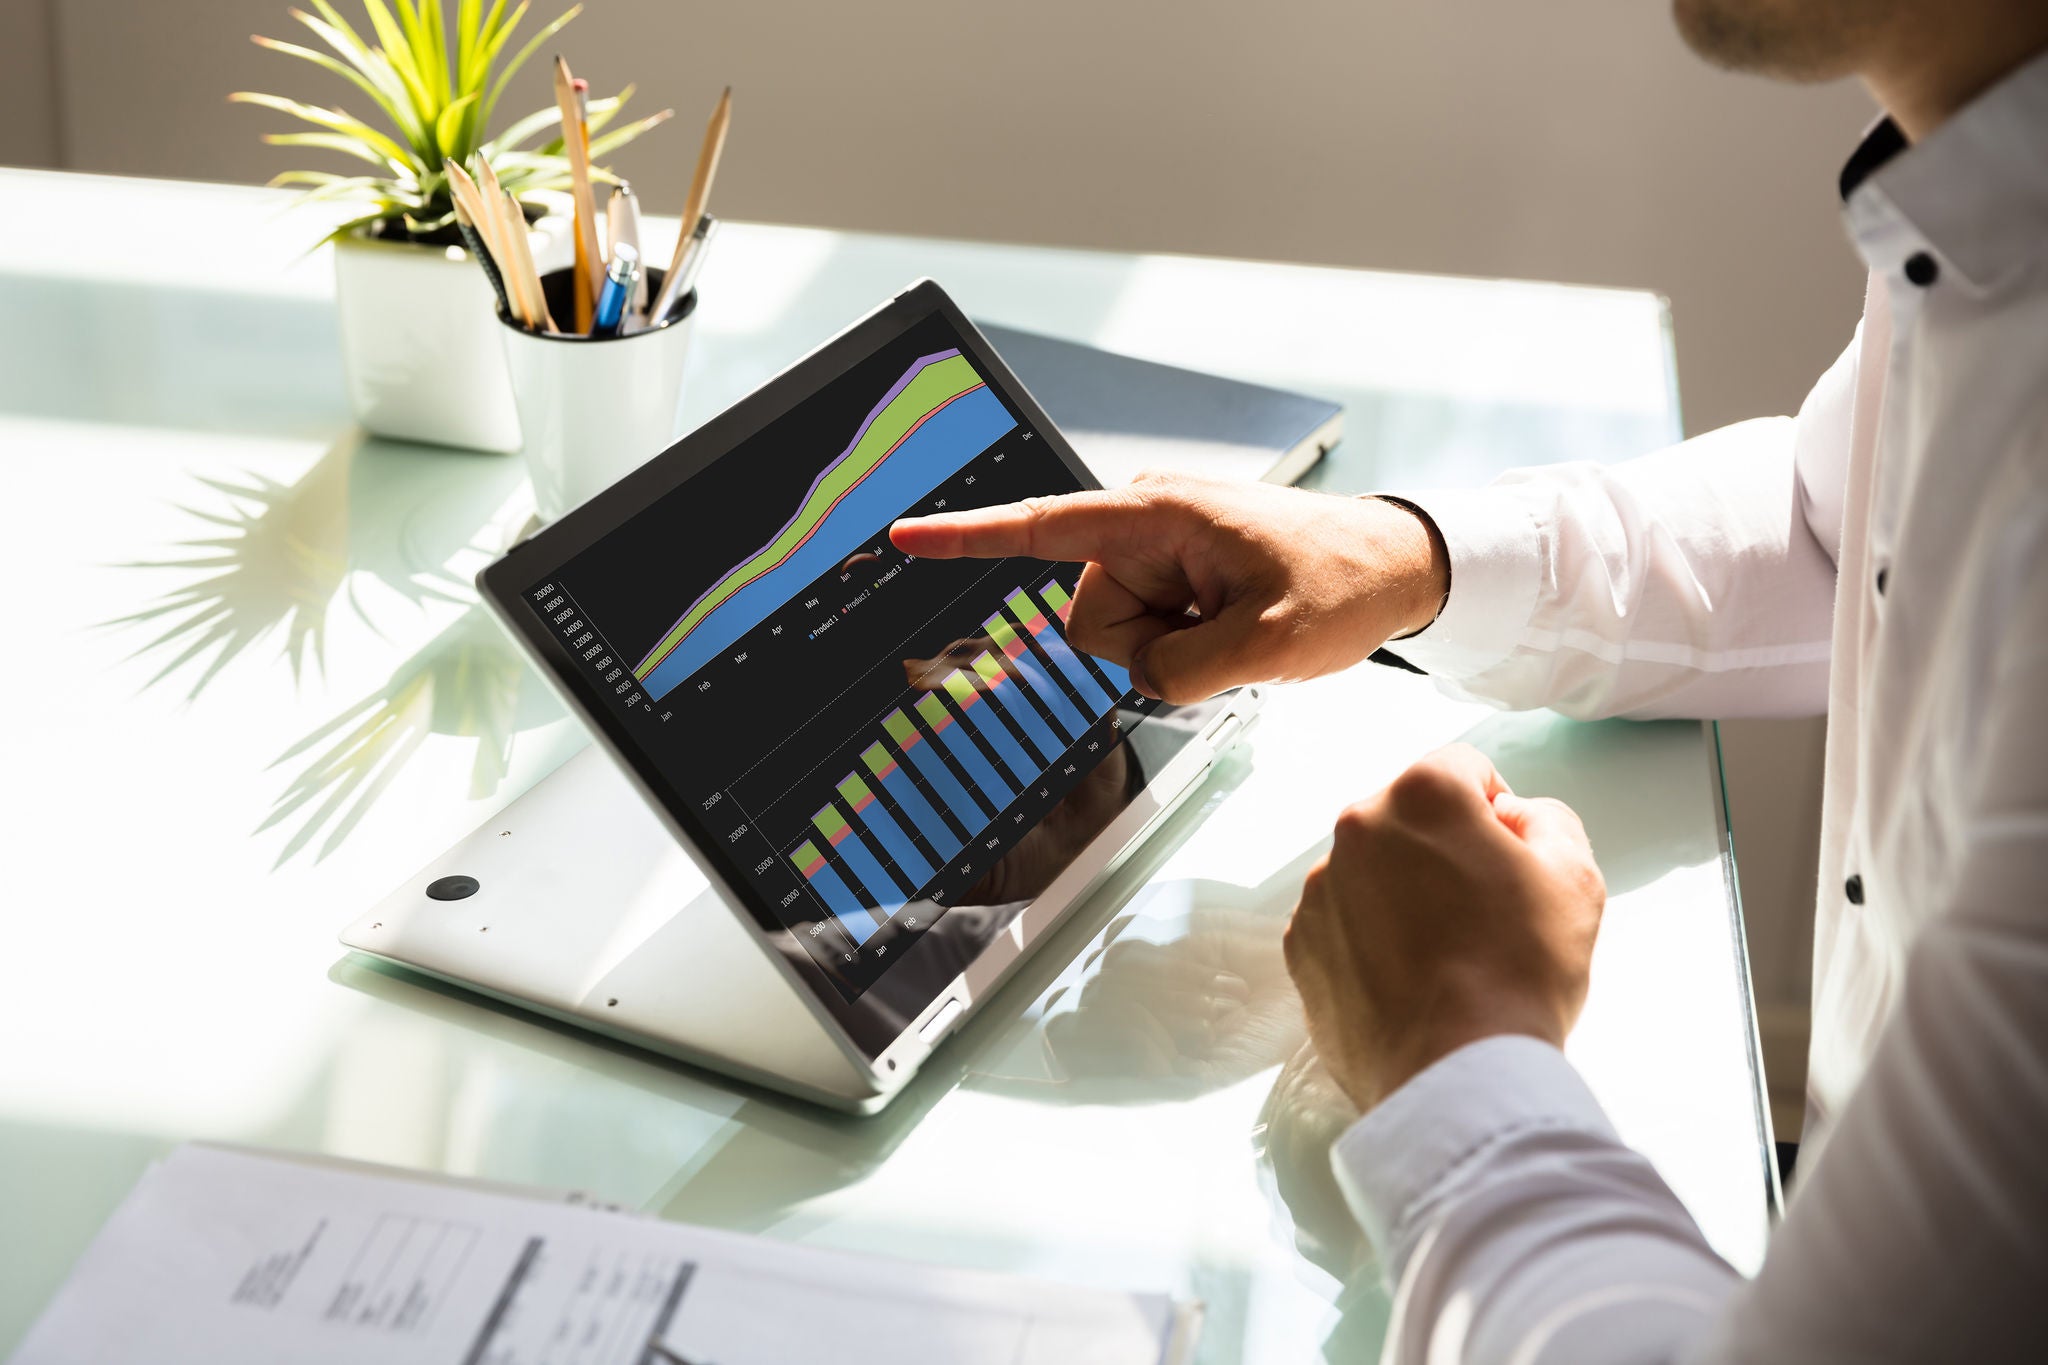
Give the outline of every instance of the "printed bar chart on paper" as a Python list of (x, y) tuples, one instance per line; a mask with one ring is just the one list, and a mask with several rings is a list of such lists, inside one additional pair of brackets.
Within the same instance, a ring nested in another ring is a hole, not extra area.
[(849, 773), (837, 785), (837, 790), (855, 814), (913, 886), (920, 886), (934, 875), (932, 865), (864, 781), (857, 774)]
[(962, 766), (981, 795), (998, 812), (1014, 798), (1014, 790), (997, 772), (994, 766), (962, 728), (954, 726), (952, 717), (936, 694), (927, 693), (915, 704), (915, 710), (945, 748), (948, 755)]
[(992, 705), (982, 705), (980, 693), (966, 674), (956, 669), (945, 677), (942, 685), (980, 737), (990, 745), (1022, 785), (1033, 781), (1041, 767), (1027, 753)]
[(879, 926), (814, 843), (805, 840), (793, 853), (792, 860), (809, 884), (857, 943), (864, 942), (877, 931)]
[(902, 710), (896, 709), (883, 719), (884, 729), (903, 752), (921, 777), (928, 783), (969, 838), (985, 827), (991, 817), (989, 812), (969, 794), (967, 787), (956, 777), (939, 754)]
[(957, 349), (922, 356), (883, 394), (840, 455), (818, 475), (786, 522), (766, 544), (724, 573), (683, 611), (632, 671), (651, 697), (657, 700), (861, 545), (893, 518), (1015, 426), (1013, 417)]
[(964, 842), (935, 810), (904, 769), (900, 767), (881, 743), (870, 744), (862, 754), (862, 761), (890, 797), (916, 827), (941, 863), (948, 861)]

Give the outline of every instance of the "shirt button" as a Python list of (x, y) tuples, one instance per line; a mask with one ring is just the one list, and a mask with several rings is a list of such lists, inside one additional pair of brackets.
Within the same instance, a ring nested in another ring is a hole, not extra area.
[(1875, 585), (1877, 593), (1881, 595), (1885, 594), (1888, 577), (1888, 568), (1881, 568), (1876, 572)]
[(1924, 288), (1932, 285), (1938, 277), (1939, 271), (1938, 263), (1933, 256), (1925, 252), (1917, 252), (1905, 261), (1904, 270), (1907, 279), (1916, 286)]
[(1861, 905), (1864, 901), (1863, 883), (1859, 874), (1852, 874), (1846, 880), (1844, 890), (1846, 898), (1851, 905)]

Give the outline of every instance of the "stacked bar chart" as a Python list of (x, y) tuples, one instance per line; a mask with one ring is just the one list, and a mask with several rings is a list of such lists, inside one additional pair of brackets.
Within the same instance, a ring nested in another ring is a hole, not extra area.
[[(1061, 584), (1052, 579), (1040, 588), (1040, 596), (1064, 624), (1070, 615), (1071, 603), (1069, 595)], [(1131, 688), (1127, 671), (1112, 663), (1095, 659), (1096, 664), (1110, 681), (1117, 696), (1121, 696)]]
[(876, 932), (878, 925), (813, 842), (805, 841), (794, 851), (793, 860), (810, 885), (857, 943), (864, 942)]
[[(1082, 700), (1086, 710), (1098, 716), (1114, 703), (1104, 683), (1068, 645), (1059, 630), (1053, 627), (1037, 603), (1019, 589), (1009, 594), (1005, 602), (1035, 643), (1045, 650), (1068, 684)], [(1062, 591), (1061, 600), (1067, 599)]]
[[(940, 858), (946, 857), (961, 844), (953, 830), (937, 812), (911, 779), (880, 743), (871, 745), (862, 754), (863, 762), (895, 802), (919, 829), (929, 847), (941, 851)], [(909, 734), (914, 744), (916, 735), (913, 729)]]
[(933, 867), (892, 815), (878, 802), (873, 792), (857, 774), (849, 773), (838, 784), (837, 790), (853, 811), (856, 817), (883, 847), (898, 869), (907, 874), (913, 886), (921, 885), (932, 876)]
[(967, 735), (964, 729), (954, 724), (954, 718), (936, 693), (928, 693), (918, 699), (914, 709), (944, 748), (947, 756), (960, 765), (979, 794), (999, 811), (1015, 797), (1015, 789), (999, 775), (991, 760)]
[(1032, 592), (1016, 588), (982, 624), (989, 647), (927, 689), (915, 692), (880, 717), (878, 735), (857, 736), (858, 763), (833, 783), (831, 797), (810, 815), (808, 831), (787, 856), (855, 944), (864, 943), (963, 854), (1019, 795), (1035, 785), (1111, 710), (1129, 682), (1122, 669), (1073, 651), (1062, 631), (1070, 596), (1056, 580)]
[(835, 807), (827, 805), (813, 814), (812, 823), (826, 839), (828, 847), (844, 859), (867, 894), (884, 912), (884, 919), (904, 900), (904, 892), (866, 843), (853, 829)]
[(1021, 786), (1032, 782), (1044, 765), (1027, 753), (1008, 722), (998, 715), (994, 706), (981, 704), (982, 695), (962, 671), (955, 670), (944, 679), (942, 686), (979, 735), (996, 753)]
[(1036, 766), (1040, 769), (1057, 761), (1068, 745), (1055, 737), (1051, 727), (1021, 686), (992, 658), (984, 652), (971, 663), (976, 679), (1001, 712), (1013, 721), (1029, 742), (1039, 761)]
[(967, 788), (900, 708), (884, 718), (884, 728), (925, 780), (938, 794), (945, 806), (969, 837), (985, 826), (992, 813), (972, 797)]
[(1069, 741), (1079, 738), (1090, 722), (1077, 707), (1074, 701), (1050, 676), (1032, 653), (1015, 626), (998, 613), (983, 622), (983, 628), (1012, 668), (1026, 681), (1035, 697), (1043, 702)]

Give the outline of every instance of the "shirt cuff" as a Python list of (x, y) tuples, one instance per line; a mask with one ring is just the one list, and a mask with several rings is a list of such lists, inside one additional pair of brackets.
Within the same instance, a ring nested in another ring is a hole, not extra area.
[(1364, 1233), (1379, 1252), (1390, 1279), (1399, 1278), (1400, 1249), (1413, 1243), (1405, 1225), (1413, 1213), (1463, 1182), (1484, 1164), (1481, 1158), (1500, 1141), (1537, 1130), (1582, 1132), (1618, 1143), (1619, 1139), (1584, 1080), (1556, 1047), (1525, 1035), (1502, 1035), (1466, 1045), (1422, 1071), (1349, 1128), (1333, 1146), (1333, 1173)]
[(1454, 679), (1474, 678), (1505, 660), (1522, 641), (1537, 604), (1543, 576), (1542, 541), (1536, 512), (1521, 489), (1494, 487), (1476, 490), (1388, 494), (1428, 516), (1441, 534), (1449, 560), (1449, 596), (1435, 620), (1418, 633), (1390, 643), (1401, 656), (1432, 675)]

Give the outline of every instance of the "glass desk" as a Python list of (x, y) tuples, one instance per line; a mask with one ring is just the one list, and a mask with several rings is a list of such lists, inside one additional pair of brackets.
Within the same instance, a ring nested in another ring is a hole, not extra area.
[[(342, 400), (327, 259), (302, 250), (321, 231), (265, 191), (0, 171), (0, 518), (11, 569), (0, 943), (0, 1354), (10, 1349), (146, 1164), (181, 1140), (222, 1139), (584, 1191), (652, 1213), (844, 1248), (1203, 1298), (1203, 1362), (1356, 1359), (1381, 1335), (1388, 1304), (1329, 1176), (1325, 1149), (1348, 1117), (1301, 1055), (1303, 1032), (1278, 945), (1300, 879), (1344, 804), (1377, 788), (1423, 751), (1463, 735), (1491, 752), (1519, 791), (1560, 795), (1583, 813), (1613, 892), (1574, 1055), (1627, 1138), (1649, 1154), (1726, 1257), (1746, 1270), (1760, 1262), (1774, 1190), (1715, 737), (1700, 724), (1583, 725), (1452, 702), (1420, 678), (1376, 667), (1277, 692), (1263, 721), (1178, 818), (881, 1117), (835, 1118), (377, 967), (338, 948), (337, 928), (578, 749), (582, 737), (475, 606), (469, 580), (530, 514), (519, 459), (400, 445), (354, 431)], [(976, 316), (1329, 396), (1348, 404), (1347, 437), (1314, 478), (1339, 489), (1479, 482), (1510, 463), (1629, 456), (1677, 433), (1668, 321), (1657, 299), (1638, 293), (902, 239), (731, 224), (708, 270), (686, 394), (700, 421), (919, 274), (939, 278)]]

